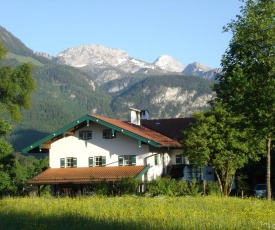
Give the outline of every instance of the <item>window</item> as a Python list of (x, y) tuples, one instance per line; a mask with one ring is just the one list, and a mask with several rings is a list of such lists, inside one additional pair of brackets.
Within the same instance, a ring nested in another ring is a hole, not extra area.
[(95, 157), (89, 157), (89, 167), (98, 166), (105, 166), (106, 164), (106, 156), (97, 156)]
[(66, 168), (77, 167), (77, 158), (69, 157), (68, 158), (64, 159), (66, 158), (61, 158), (60, 161), (60, 166), (61, 168), (65, 168), (66, 166)]
[(112, 129), (105, 129), (107, 130), (103, 130), (103, 138), (106, 139), (111, 139), (116, 138), (116, 131)]
[(176, 155), (176, 164), (183, 164), (183, 156), (181, 155)]
[(89, 167), (93, 167), (93, 157), (89, 157)]
[(60, 168), (65, 168), (65, 158), (61, 158), (60, 161)]
[(136, 165), (136, 155), (121, 155), (123, 156), (119, 156), (118, 159), (118, 165), (121, 166), (132, 165)]
[(92, 139), (92, 131), (88, 130), (83, 130), (85, 131), (79, 131), (79, 139), (86, 140)]
[(95, 165), (97, 166), (101, 166), (102, 164), (102, 157), (100, 156), (96, 157), (95, 158)]
[(132, 156), (128, 155), (125, 155), (124, 158), (124, 165), (132, 165)]
[(66, 158), (66, 167), (69, 168), (73, 167), (77, 167), (77, 158), (69, 157), (70, 158)]

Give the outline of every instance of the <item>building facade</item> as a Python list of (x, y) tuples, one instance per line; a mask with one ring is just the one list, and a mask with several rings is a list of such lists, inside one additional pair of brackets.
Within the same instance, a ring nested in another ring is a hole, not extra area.
[(194, 171), (187, 159), (182, 156), (182, 147), (180, 139), (183, 130), (187, 128), (195, 120), (191, 118), (159, 119), (149, 120), (149, 112), (131, 109), (131, 121), (122, 121), (95, 115), (86, 115), (80, 118), (42, 139), (23, 149), (23, 153), (49, 152), (49, 168), (28, 182), (32, 185), (42, 186), (51, 185), (53, 193), (62, 192), (64, 188), (69, 189), (69, 188), (82, 193), (90, 189), (92, 184), (101, 180), (106, 180), (111, 184), (118, 180), (128, 177), (132, 177), (144, 181), (149, 181), (158, 177), (169, 175), (173, 178), (190, 180), (193, 177), (206, 180), (214, 180), (214, 175), (210, 168), (208, 173), (202, 172), (207, 168), (201, 169), (201, 172)]

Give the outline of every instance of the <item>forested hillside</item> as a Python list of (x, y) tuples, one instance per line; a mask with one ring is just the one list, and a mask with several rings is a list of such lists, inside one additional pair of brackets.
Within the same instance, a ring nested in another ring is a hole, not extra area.
[(112, 99), (112, 110), (116, 117), (121, 118), (127, 117), (128, 113), (128, 108), (132, 107), (146, 109), (148, 110), (152, 118), (161, 118), (182, 117), (191, 116), (194, 111), (203, 109), (207, 107), (207, 102), (213, 97), (210, 87), (210, 81), (197, 77), (187, 77), (176, 75), (163, 75), (161, 76), (149, 76), (143, 80), (138, 82), (121, 94)]
[(33, 75), (37, 82), (38, 87), (36, 92), (33, 96), (31, 110), (23, 112), (23, 120), (16, 128), (15, 133), (12, 137), (12, 140), (15, 146), (23, 147), (29, 144), (45, 135), (45, 133), (52, 132), (58, 127), (61, 127), (84, 114), (91, 113), (95, 113), (110, 116), (111, 112), (110, 108), (111, 98), (99, 88), (95, 87), (94, 83), (89, 81), (84, 73), (70, 67), (53, 64), (38, 68), (35, 70)]
[(128, 119), (129, 112), (129, 108), (134, 107), (140, 109), (147, 109), (152, 117), (158, 118), (190, 116), (193, 111), (202, 109), (207, 106), (207, 102), (212, 96), (210, 88), (210, 81), (201, 78), (193, 77), (188, 77), (181, 75), (164, 75), (152, 76), (141, 73), (130, 74), (126, 72), (121, 79), (109, 79), (106, 83), (106, 78), (99, 86), (94, 80), (101, 82), (99, 78), (107, 77), (98, 75), (93, 76), (76, 68), (65, 65), (56, 64), (51, 60), (36, 54), (19, 40), (6, 30), (0, 26), (0, 39), (9, 50), (5, 63), (0, 63), (0, 67), (7, 64), (15, 66), (23, 62), (31, 62), (36, 66), (33, 75), (37, 83), (37, 89), (32, 98), (32, 105), (30, 111), (23, 111), (23, 117), (22, 121), (14, 126), (14, 131), (9, 138), (17, 152), (28, 145), (72, 121), (73, 120), (88, 113), (123, 119)]

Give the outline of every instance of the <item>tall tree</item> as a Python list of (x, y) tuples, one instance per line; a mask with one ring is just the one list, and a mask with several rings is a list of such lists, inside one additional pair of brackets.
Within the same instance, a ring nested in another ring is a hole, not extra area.
[(266, 140), (267, 168), (267, 198), (271, 201), (270, 176), (270, 151), (275, 135), (275, 63), (275, 0), (248, 0), (241, 10), (242, 15), (237, 16), (237, 19), (232, 21), (224, 28), (225, 32), (231, 32), (233, 35), (228, 48), (222, 58), (221, 63), (223, 71), (217, 78), (218, 81), (213, 88), (217, 95), (217, 99), (228, 105), (232, 111), (243, 116), (245, 124), (253, 127), (256, 132), (255, 134)]
[[(33, 67), (31, 63), (26, 63), (13, 68), (9, 66), (4, 66), (0, 68), (0, 175), (0, 190), (5, 190), (9, 185), (9, 174), (4, 170), (4, 166), (1, 160), (8, 156), (9, 154), (13, 153), (13, 147), (3, 138), (11, 132), (12, 128), (11, 122), (15, 121), (19, 121), (21, 118), (21, 109), (28, 109), (30, 105), (31, 94), (36, 86), (35, 82), (31, 75)], [(3, 60), (7, 51), (5, 47), (0, 42), (0, 60)]]
[(220, 187), (220, 191), (223, 196), (227, 196), (230, 194), (235, 177), (236, 171), (241, 168), (250, 160), (258, 160), (259, 158), (260, 143), (249, 137), (249, 130), (239, 130), (238, 128), (240, 117), (235, 117), (230, 114), (220, 104), (216, 103), (215, 105), (212, 105), (212, 110), (208, 110), (203, 112), (194, 114), (196, 121), (189, 129), (184, 132), (183, 147), (184, 145), (184, 154), (188, 157), (190, 161), (194, 163), (199, 167), (205, 166), (207, 165), (213, 168)]

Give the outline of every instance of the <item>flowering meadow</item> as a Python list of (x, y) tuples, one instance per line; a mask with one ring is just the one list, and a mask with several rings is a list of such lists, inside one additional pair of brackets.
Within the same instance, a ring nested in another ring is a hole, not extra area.
[(8, 230), (13, 229), (29, 229), (33, 230), (38, 229), (98, 229), (102, 230), (107, 229), (167, 229), (247, 229), (275, 229), (275, 203), (264, 200), (252, 199), (243, 199), (231, 197), (226, 198), (210, 196), (200, 197), (157, 197), (157, 198), (133, 196), (117, 197), (96, 197), (58, 198), (47, 197), (41, 198), (4, 198), (0, 200), (0, 229), (4, 229)]

